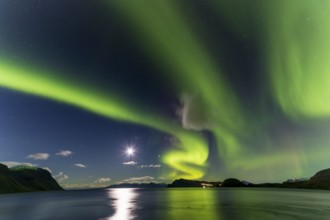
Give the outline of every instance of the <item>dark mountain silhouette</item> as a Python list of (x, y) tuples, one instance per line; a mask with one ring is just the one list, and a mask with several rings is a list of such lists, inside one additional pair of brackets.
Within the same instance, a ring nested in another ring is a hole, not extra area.
[(330, 189), (330, 168), (323, 170), (318, 172), (305, 183), (304, 182), (304, 186), (307, 188), (314, 189)]
[(230, 178), (225, 180), (224, 179), (222, 186), (223, 187), (244, 187), (247, 185), (245, 184), (239, 180), (234, 178)]
[(34, 167), (20, 166), (14, 167), (9, 169), (6, 165), (0, 164), (0, 193), (5, 193), (28, 192), (38, 191), (59, 190), (63, 190), (56, 181), (51, 175), (48, 171), (43, 169)]
[(168, 185), (168, 187), (220, 187), (222, 183), (220, 182), (213, 182), (201, 181), (189, 180), (183, 179), (180, 179), (176, 180), (171, 184)]
[(176, 180), (171, 184), (168, 185), (168, 187), (257, 187), (280, 188), (292, 188), (315, 189), (321, 189), (330, 190), (330, 168), (318, 172), (312, 177), (308, 180), (294, 181), (295, 182), (290, 181), (286, 181), (282, 183), (270, 183), (254, 184), (247, 181), (241, 181), (237, 179), (233, 178), (226, 179), (222, 182), (211, 182), (191, 180), (181, 179)]

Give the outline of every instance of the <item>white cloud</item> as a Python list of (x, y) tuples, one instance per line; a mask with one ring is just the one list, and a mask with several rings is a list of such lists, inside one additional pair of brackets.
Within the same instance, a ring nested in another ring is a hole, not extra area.
[(100, 178), (93, 182), (96, 183), (104, 183), (112, 181), (111, 180), (111, 178), (107, 178), (104, 177)]
[(138, 163), (134, 161), (130, 161), (128, 162), (124, 162), (123, 165), (136, 165)]
[(83, 189), (98, 188), (100, 187), (100, 184), (61, 184), (61, 188), (62, 187), (65, 189)]
[(46, 167), (42, 167), (42, 169), (46, 170), (51, 173), (52, 173), (52, 170), (50, 168)]
[(126, 179), (121, 182), (128, 183), (148, 183), (154, 180), (156, 178), (149, 176), (145, 176), (141, 177), (134, 177), (127, 179)]
[(67, 157), (73, 154), (73, 152), (69, 150), (62, 150), (56, 153), (57, 156)]
[(149, 165), (142, 165), (139, 167), (144, 168), (159, 168), (162, 166), (159, 164), (151, 164)]
[(205, 105), (202, 98), (200, 96), (196, 95), (187, 94), (183, 94), (181, 98), (181, 108), (179, 108), (177, 112), (180, 118), (181, 118), (182, 126), (187, 129), (200, 131), (201, 130), (206, 129), (210, 129), (210, 126), (208, 122), (209, 121), (206, 112)]
[(58, 181), (56, 182), (60, 183), (68, 179), (69, 177), (65, 174), (63, 172), (59, 172), (59, 174), (52, 176)]
[(31, 154), (27, 156), (28, 159), (39, 160), (46, 160), (48, 159), (50, 155), (47, 153), (37, 153), (35, 154)]
[(88, 166), (83, 164), (77, 163), (79, 164), (73, 164), (76, 166), (82, 168), (86, 168)]
[[(19, 166), (37, 167), (39, 165), (35, 164), (22, 162), (8, 161), (1, 161), (0, 163), (4, 164), (5, 165), (10, 168), (12, 167)], [(50, 172), (51, 174), (52, 172), (52, 170), (48, 167), (41, 167), (41, 168)]]
[(1, 163), (5, 165), (10, 168), (10, 167), (21, 166), (28, 166), (35, 167), (38, 165), (36, 164), (22, 162), (8, 161), (3, 161), (1, 162), (0, 163)]

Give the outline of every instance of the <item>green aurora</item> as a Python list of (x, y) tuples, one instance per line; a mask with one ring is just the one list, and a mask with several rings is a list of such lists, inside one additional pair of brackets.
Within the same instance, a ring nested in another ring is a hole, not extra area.
[[(16, 65), (1, 58), (0, 69), (0, 85), (7, 88), (52, 99), (79, 107), (92, 112), (106, 117), (138, 124), (149, 126), (155, 129), (166, 132), (177, 138), (176, 146), (179, 148), (172, 152), (165, 157), (164, 161), (171, 165), (179, 174), (172, 172), (171, 177), (180, 176), (187, 178), (197, 179), (203, 176), (205, 164), (208, 157), (208, 148), (206, 143), (199, 135), (181, 128), (177, 125), (169, 121), (158, 116), (153, 116), (129, 105), (120, 98), (113, 97), (104, 92), (100, 92), (96, 87), (75, 83), (73, 79), (67, 78), (58, 74), (51, 73), (50, 71), (33, 68), (25, 68), (21, 65)], [(194, 168), (190, 168), (189, 164), (193, 164)]]
[[(110, 6), (120, 11), (134, 33), (137, 33), (137, 38), (141, 41), (140, 45), (150, 54), (151, 59), (155, 58), (159, 64), (168, 66), (167, 76), (183, 93), (187, 93), (200, 99), (203, 104), (202, 109), (205, 120), (201, 129), (214, 131), (217, 139), (220, 154), (223, 159), (239, 154), (241, 149), (238, 139), (234, 137), (239, 133), (243, 133), (246, 127), (246, 123), (243, 112), (240, 111), (241, 108), (233, 90), (229, 86), (222, 69), (212, 57), (199, 39), (197, 33), (190, 29), (184, 14), (176, 1), (157, 1), (143, 0), (131, 5), (131, 1), (123, 0), (125, 1), (109, 1)], [(194, 114), (194, 109), (188, 109), (186, 113), (191, 123), (194, 123), (194, 118), (189, 116)], [(152, 52), (149, 48), (155, 48)]]
[[(315, 1), (303, 0), (291, 0), (267, 1), (267, 3), (261, 0), (243, 1), (239, 0), (233, 1), (219, 0), (221, 1), (211, 1), (217, 6), (218, 12), (222, 14), (226, 21), (232, 24), (231, 28), (238, 33), (247, 33), (253, 35), (260, 43), (261, 50), (265, 56), (266, 67), (264, 67), (269, 84), (271, 94), (283, 111), (289, 117), (298, 119), (305, 118), (317, 118), (329, 116), (330, 111), (329, 98), (330, 79), (328, 76), (330, 68), (330, 45), (329, 14), (330, 2), (319, 0)], [(260, 31), (255, 31), (251, 26), (257, 27)]]
[[(329, 51), (330, 42), (329, 15), (330, 1), (289, 0), (267, 1), (258, 0), (248, 1), (221, 1), (212, 1), (215, 6), (214, 10), (221, 14), (226, 21), (231, 24), (231, 29), (238, 34), (248, 34), (257, 40), (259, 49), (263, 55), (264, 63), (260, 68), (265, 72), (259, 77), (268, 84), (264, 85), (263, 92), (273, 99), (282, 112), (295, 126), (302, 125), (310, 128), (309, 133), (318, 127), (327, 127), (329, 114), (330, 82), (329, 74), (330, 68), (329, 63), (330, 55)], [(306, 175), (306, 170), (310, 170), (315, 165), (319, 167), (328, 166), (325, 158), (329, 155), (328, 142), (322, 134), (315, 135), (307, 134), (306, 136), (289, 133), (282, 136), (287, 143), (280, 142), (282, 149), (269, 152), (267, 148), (276, 149), (276, 143), (265, 143), (265, 154), (248, 154), (230, 164), (234, 167), (242, 167), (246, 170), (261, 170), (271, 174), (278, 167), (279, 172), (286, 173), (286, 166), (294, 169), (298, 175)], [(317, 151), (315, 145), (318, 145)]]
[[(315, 166), (322, 168), (327, 165), (327, 155), (330, 155), (330, 150), (326, 147), (329, 143), (322, 141), (321, 146), (315, 150), (311, 146), (320, 140), (324, 140), (326, 136), (320, 135), (316, 137), (298, 135), (293, 132), (282, 136), (283, 142), (260, 137), (269, 131), (263, 131), (270, 121), (274, 124), (277, 118), (265, 120), (259, 124), (252, 121), (265, 117), (266, 113), (251, 116), (245, 111), (240, 99), (226, 77), (227, 73), (221, 60), (214, 59), (207, 44), (203, 42), (197, 32), (193, 30), (189, 24), (189, 18), (184, 11), (184, 4), (173, 0), (163, 1), (143, 0), (137, 2), (123, 1), (108, 1), (109, 11), (116, 11), (121, 19), (125, 21), (126, 27), (136, 38), (136, 44), (149, 55), (151, 61), (166, 67), (166, 76), (181, 92), (178, 97), (186, 93), (188, 98), (183, 100), (185, 123), (181, 126), (162, 116), (143, 111), (136, 106), (131, 106), (128, 99), (99, 90), (96, 86), (73, 80), (52, 70), (9, 61), (5, 58), (0, 58), (0, 86), (30, 94), (59, 101), (113, 119), (146, 126), (171, 134), (176, 140), (172, 147), (162, 155), (163, 163), (172, 168), (165, 173), (171, 178), (199, 179), (207, 174), (209, 151), (207, 140), (197, 131), (208, 130), (214, 134), (219, 155), (228, 173), (234, 172), (242, 177), (245, 172), (256, 173), (263, 172), (271, 176), (280, 171), (282, 176), (296, 172), (296, 175), (306, 175), (313, 172)], [(258, 46), (264, 59), (261, 67), (264, 73), (260, 78), (266, 79), (262, 94), (273, 102), (290, 123), (295, 124), (303, 123), (315, 129), (315, 123), (330, 116), (330, 79), (328, 75), (330, 68), (330, 37), (329, 14), (330, 2), (318, 0), (314, 1), (301, 0), (279, 1), (219, 1), (210, 1), (214, 9), (236, 34), (249, 33), (260, 42)], [(250, 130), (256, 130), (257, 134), (252, 135)], [(328, 125), (325, 120), (322, 125)]]

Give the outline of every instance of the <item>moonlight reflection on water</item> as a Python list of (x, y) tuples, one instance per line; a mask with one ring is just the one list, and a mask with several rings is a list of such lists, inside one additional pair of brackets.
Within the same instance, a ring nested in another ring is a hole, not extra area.
[(126, 189), (109, 189), (108, 194), (109, 198), (114, 201), (111, 205), (115, 210), (115, 214), (106, 219), (108, 220), (124, 220), (133, 219), (134, 215), (132, 211), (136, 208), (136, 202), (135, 204), (134, 200), (136, 197), (136, 192), (132, 189), (128, 189), (124, 188)]
[(280, 219), (289, 220), (301, 219), (306, 220), (329, 220), (330, 212), (330, 192), (323, 190), (275, 189), (260, 188), (238, 189), (227, 188), (219, 189), (168, 189), (101, 189), (43, 192), (0, 195), (0, 220), (7, 220), (56, 220), (60, 219), (77, 220), (88, 220), (92, 219), (107, 220), (128, 220), (132, 219), (143, 220), (180, 220), (184, 219), (195, 220), (252, 220), (259, 219), (276, 220)]

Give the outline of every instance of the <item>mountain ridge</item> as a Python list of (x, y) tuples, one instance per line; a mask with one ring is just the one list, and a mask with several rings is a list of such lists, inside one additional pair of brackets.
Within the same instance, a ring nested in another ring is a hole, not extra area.
[(205, 188), (212, 187), (258, 187), (281, 188), (289, 188), (312, 189), (317, 189), (330, 190), (330, 168), (319, 171), (309, 179), (300, 181), (293, 182), (287, 181), (280, 183), (268, 183), (254, 184), (247, 181), (241, 181), (234, 178), (230, 178), (226, 179), (222, 182), (213, 182), (193, 180), (179, 179), (173, 181), (173, 182), (167, 186), (171, 188), (176, 187), (201, 187)]
[(0, 163), (0, 194), (5, 193), (29, 192), (39, 191), (60, 190), (64, 190), (56, 181), (51, 175), (50, 172), (44, 169), (35, 167), (17, 166), (18, 167), (9, 168), (5, 165)]

